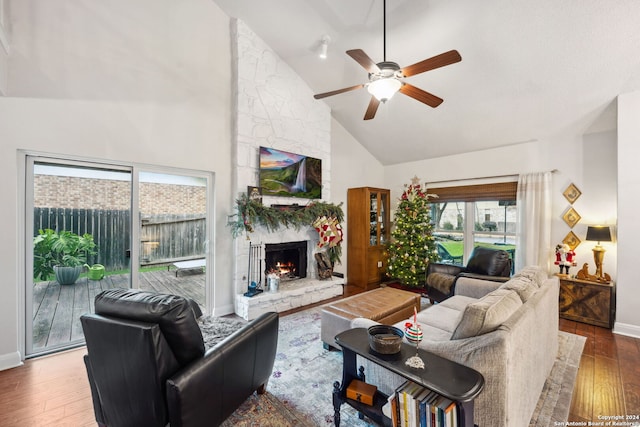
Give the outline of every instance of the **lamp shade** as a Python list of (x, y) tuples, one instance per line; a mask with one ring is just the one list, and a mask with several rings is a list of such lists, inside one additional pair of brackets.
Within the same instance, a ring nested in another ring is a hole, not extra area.
[(611, 236), (610, 227), (606, 226), (588, 226), (587, 230), (586, 239), (588, 241), (608, 242), (612, 241)]

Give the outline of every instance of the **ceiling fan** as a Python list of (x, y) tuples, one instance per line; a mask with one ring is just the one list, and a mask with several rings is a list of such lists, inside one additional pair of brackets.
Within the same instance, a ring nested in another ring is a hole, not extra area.
[(361, 84), (324, 93), (313, 95), (316, 100), (366, 87), (372, 96), (363, 120), (369, 120), (374, 118), (380, 103), (388, 100), (397, 92), (402, 93), (434, 108), (442, 103), (443, 99), (403, 81), (402, 79), (461, 61), (461, 56), (455, 49), (402, 68), (397, 63), (386, 60), (386, 0), (383, 0), (383, 61), (377, 64), (361, 49), (348, 50), (346, 53), (369, 72), (369, 83)]

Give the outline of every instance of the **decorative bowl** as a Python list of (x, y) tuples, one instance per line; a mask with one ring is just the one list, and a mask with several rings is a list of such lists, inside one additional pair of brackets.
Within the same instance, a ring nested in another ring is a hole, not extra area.
[(384, 325), (375, 325), (368, 328), (368, 331), (370, 348), (376, 352), (382, 354), (395, 354), (399, 352), (401, 347), (402, 341), (404, 334), (400, 329), (392, 326)]

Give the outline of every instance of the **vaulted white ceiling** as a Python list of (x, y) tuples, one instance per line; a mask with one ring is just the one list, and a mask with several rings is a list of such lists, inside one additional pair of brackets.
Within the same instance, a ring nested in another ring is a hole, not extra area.
[[(434, 109), (399, 93), (379, 108), (374, 120), (362, 120), (371, 95), (363, 89), (319, 100), (329, 105), (335, 118), (383, 164), (393, 164), (545, 139), (612, 129), (616, 127), (615, 97), (619, 94), (640, 89), (640, 2), (636, 0), (482, 0), (387, 0), (387, 60), (405, 66), (452, 49), (458, 50), (463, 58), (461, 62), (411, 77), (405, 81), (445, 99), (442, 104)], [(383, 61), (383, 0), (213, 0), (229, 15), (243, 20), (301, 76), (316, 94), (368, 82), (367, 72), (344, 52), (350, 49), (362, 49), (376, 62)], [(317, 52), (323, 34), (331, 37), (327, 60), (319, 59)]]

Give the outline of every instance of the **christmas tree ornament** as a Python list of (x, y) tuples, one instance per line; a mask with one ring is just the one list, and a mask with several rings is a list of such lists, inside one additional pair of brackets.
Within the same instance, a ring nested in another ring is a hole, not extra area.
[(414, 314), (413, 323), (409, 322), (405, 323), (405, 336), (409, 342), (416, 345), (416, 352), (415, 356), (408, 358), (405, 364), (410, 367), (418, 369), (424, 369), (425, 365), (424, 361), (419, 357), (418, 347), (423, 338), (423, 333), (417, 321), (417, 311), (414, 306)]

